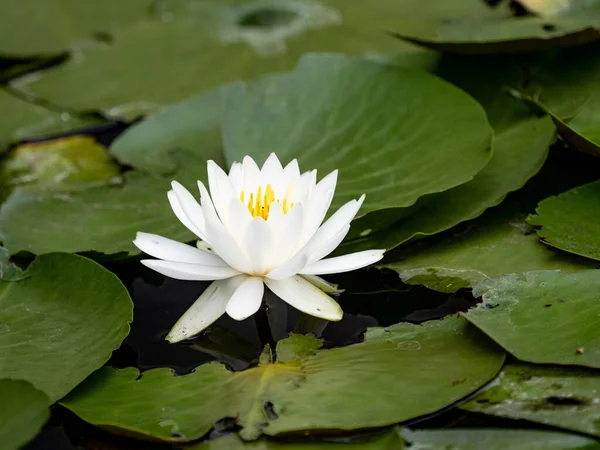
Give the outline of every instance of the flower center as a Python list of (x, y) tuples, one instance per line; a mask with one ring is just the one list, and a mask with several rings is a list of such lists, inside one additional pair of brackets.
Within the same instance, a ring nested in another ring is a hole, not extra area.
[[(281, 204), (284, 215), (290, 211), (294, 204), (291, 200), (291, 194), (292, 188), (290, 184), (282, 201), (276, 198), (273, 190), (271, 184), (267, 184), (263, 191), (263, 187), (260, 185), (256, 194), (250, 193), (247, 206), (253, 218), (260, 217), (266, 220), (268, 220), (270, 208), (273, 202)], [(241, 202), (246, 204), (245, 197), (245, 192), (241, 190), (240, 197)]]

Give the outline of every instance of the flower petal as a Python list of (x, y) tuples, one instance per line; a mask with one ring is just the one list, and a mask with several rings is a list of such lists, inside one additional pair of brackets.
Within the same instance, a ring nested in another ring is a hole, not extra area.
[(233, 294), (239, 286), (247, 277), (243, 275), (213, 282), (175, 324), (166, 337), (167, 342), (174, 343), (187, 339), (199, 333), (209, 326), (221, 316), (225, 313), (227, 304)]
[(271, 153), (263, 165), (261, 169), (261, 178), (264, 184), (270, 183), (273, 185), (280, 185), (279, 181), (283, 174), (283, 168), (281, 164), (275, 153)]
[(227, 224), (230, 204), (232, 199), (239, 197), (235, 192), (228, 176), (214, 161), (210, 160), (207, 163), (207, 172), (211, 198), (217, 212), (223, 224)]
[(275, 244), (274, 235), (269, 224), (260, 217), (252, 219), (246, 231), (245, 242), (246, 254), (249, 256), (252, 267), (251, 274), (258, 275), (263, 275), (270, 270), (275, 261), (274, 258), (275, 251), (274, 244)]
[(186, 244), (154, 234), (138, 232), (136, 238), (133, 242), (140, 250), (149, 255), (163, 260), (204, 265), (217, 266), (225, 267), (226, 263), (221, 258), (216, 255)]
[(260, 170), (257, 165), (255, 161), (249, 156), (244, 156), (242, 163), (242, 170), (243, 176), (242, 185), (242, 189), (248, 197), (251, 192), (256, 192), (260, 183)]
[(279, 221), (269, 222), (275, 236), (275, 250), (277, 263), (280, 263), (294, 256), (297, 252), (303, 229), (305, 211), (303, 205), (300, 203), (294, 206), (287, 214), (283, 215)]
[(308, 281), (316, 287), (324, 292), (328, 294), (338, 294), (344, 291), (339, 289), (338, 288), (338, 284), (331, 283), (324, 279), (315, 275), (299, 275)]
[[(205, 227), (205, 218), (203, 209), (191, 193), (177, 181), (171, 181), (172, 188), (178, 200), (180, 207), (189, 220), (204, 236), (206, 236)], [(200, 236), (202, 240), (204, 238)]]
[(382, 259), (385, 250), (370, 250), (348, 254), (342, 256), (324, 259), (320, 260), (308, 265), (301, 273), (308, 275), (319, 275), (346, 272), (365, 267)]
[(226, 311), (229, 316), (236, 320), (243, 320), (257, 312), (261, 305), (264, 291), (264, 284), (261, 278), (257, 277), (247, 277), (237, 289), (227, 304)]
[(167, 194), (170, 205), (174, 213), (181, 223), (193, 233), (201, 239), (205, 239), (205, 229), (200, 230), (187, 216), (183, 210), (175, 193), (172, 189)]
[(343, 312), (339, 304), (326, 294), (298, 275), (284, 280), (272, 280), (264, 277), (264, 282), (272, 292), (293, 307), (307, 314), (332, 321), (340, 321), (343, 315)]
[(155, 259), (140, 260), (142, 264), (168, 277), (180, 280), (197, 281), (208, 281), (229, 278), (236, 275), (240, 275), (238, 271), (228, 266), (222, 266), (204, 265), (180, 262), (167, 261)]
[(304, 203), (307, 212), (304, 225), (303, 234), (300, 245), (306, 244), (312, 237), (323, 221), (330, 206), (333, 198), (337, 181), (337, 169), (322, 179), (314, 188), (311, 193), (308, 204)]
[(266, 276), (267, 277), (274, 280), (280, 280), (288, 278), (297, 274), (304, 269), (307, 264), (308, 256), (304, 254), (298, 254), (293, 258), (285, 262), (269, 272)]
[(243, 174), (242, 169), (242, 163), (234, 162), (231, 167), (228, 175), (237, 197), (239, 195), (242, 189)]

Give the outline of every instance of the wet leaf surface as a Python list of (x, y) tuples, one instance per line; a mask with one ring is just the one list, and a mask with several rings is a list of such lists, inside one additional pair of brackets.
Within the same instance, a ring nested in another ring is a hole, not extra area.
[(504, 367), (495, 385), (459, 407), (475, 412), (506, 417), (522, 419), (598, 436), (598, 423), (600, 412), (600, 400), (597, 395), (600, 390), (600, 372), (590, 370), (529, 365), (525, 364), (510, 364)]
[(35, 436), (50, 416), (49, 408), (50, 400), (45, 394), (26, 381), (9, 379), (0, 379), (0, 395), (2, 402), (0, 409), (0, 440), (3, 450), (16, 450), (20, 448)]
[(542, 364), (569, 364), (600, 368), (600, 338), (597, 333), (597, 324), (588, 318), (600, 316), (600, 304), (597, 293), (600, 288), (600, 270), (589, 270), (567, 275), (555, 271), (547, 272), (528, 272), (520, 278), (509, 276), (484, 281), (475, 287), (474, 296), (483, 296), (483, 302), (463, 315), (495, 341), (520, 360)]
[[(262, 364), (255, 368), (233, 374), (216, 362), (202, 365), (189, 375), (175, 377), (169, 369), (147, 370), (139, 379), (139, 372), (132, 368), (120, 370), (103, 368), (61, 403), (85, 420), (97, 425), (131, 431), (169, 441), (186, 441), (198, 438), (208, 432), (219, 419), (229, 418), (242, 427), (241, 436), (245, 439), (256, 439), (261, 433), (273, 435), (294, 431), (367, 428), (387, 425), (432, 412), (458, 400), (482, 385), (497, 373), (504, 359), (504, 354), (461, 318), (449, 318), (443, 321), (429, 322), (421, 326), (403, 324), (370, 330), (364, 343), (328, 350), (317, 350), (313, 356), (294, 355), (281, 346), (289, 346), (289, 341), (280, 341), (277, 349), (285, 355), (285, 361), (268, 364), (266, 355), (261, 358)], [(109, 405), (103, 400), (108, 397), (115, 399)]]
[(600, 260), (600, 182), (596, 181), (576, 188), (557, 196), (548, 198), (540, 202), (536, 210), (536, 215), (531, 216), (528, 220), (530, 224), (541, 227), (538, 231), (538, 235), (542, 238), (545, 243), (562, 250), (596, 260)]
[(0, 377), (25, 379), (42, 391), (53, 401), (58, 400), (94, 371), (103, 365), (128, 333), (132, 315), (132, 304), (126, 289), (115, 276), (94, 262), (80, 256), (61, 254), (51, 254), (38, 257), (18, 281), (0, 281)]

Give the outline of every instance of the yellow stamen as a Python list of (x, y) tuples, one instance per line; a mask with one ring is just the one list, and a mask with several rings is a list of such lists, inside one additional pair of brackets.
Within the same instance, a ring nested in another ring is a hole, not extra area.
[[(291, 200), (292, 194), (292, 185), (288, 186), (285, 196), (282, 202), (275, 197), (275, 193), (270, 183), (264, 187), (264, 196), (262, 186), (259, 187), (255, 197), (254, 193), (250, 193), (249, 200), (247, 204), (247, 207), (253, 218), (260, 217), (267, 221), (271, 207), (271, 203), (275, 202), (282, 205), (283, 214), (286, 214), (290, 211), (294, 204)], [(240, 201), (245, 204), (245, 192), (241, 190), (240, 197)]]

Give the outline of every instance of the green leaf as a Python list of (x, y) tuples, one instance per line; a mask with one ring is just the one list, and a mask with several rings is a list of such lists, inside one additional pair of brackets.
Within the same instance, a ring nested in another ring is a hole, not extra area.
[[(36, 79), (24, 79), (13, 85), (37, 97), (76, 111), (101, 110), (112, 117), (131, 118), (155, 110), (162, 105), (180, 101), (195, 93), (202, 93), (228, 82), (251, 79), (266, 73), (290, 70), (302, 54), (310, 52), (341, 52), (354, 55), (386, 53), (413, 47), (408, 45), (400, 46), (383, 31), (389, 29), (403, 9), (396, 1), (388, 0), (365, 10), (362, 0), (330, 0), (315, 2), (256, 0), (235, 0), (212, 2), (188, 0), (178, 1), (157, 1), (154, 9), (157, 17), (136, 24), (116, 33), (112, 44), (82, 49), (77, 58), (46, 72)], [(101, 9), (121, 7), (122, 3), (114, 0)], [(285, 19), (269, 22), (269, 15)], [(100, 85), (103, 89), (89, 89)]]
[(567, 275), (555, 271), (526, 273), (521, 280), (514, 275), (484, 281), (473, 290), (476, 297), (483, 295), (483, 303), (463, 314), (467, 319), (519, 360), (545, 364), (570, 364), (600, 368), (600, 337), (597, 332), (597, 319), (600, 315), (600, 304), (597, 300), (597, 294), (600, 287), (600, 270), (589, 270)]
[(26, 276), (23, 270), (17, 266), (14, 262), (10, 260), (10, 252), (6, 249), (4, 247), (0, 247), (0, 280), (8, 281), (21, 279)]
[(592, 6), (600, 5), (599, 0), (519, 0), (516, 2), (528, 11), (543, 17), (551, 17)]
[(9, 0), (0, 0), (0, 8), (3, 12), (0, 16), (0, 54), (17, 56), (47, 53), (56, 53), (65, 51), (71, 47), (96, 36), (109, 35), (118, 26), (133, 22), (149, 13), (152, 0), (129, 0), (125, 2), (110, 0), (85, 4), (77, 0), (45, 0), (41, 2), (34, 0), (20, 0), (16, 2)]
[(94, 371), (103, 365), (129, 332), (133, 306), (128, 293), (117, 277), (96, 263), (81, 256), (62, 254), (47, 254), (37, 258), (18, 281), (0, 281), (0, 377), (25, 379), (47, 394), (52, 402), (61, 398)]
[(488, 278), (493, 278), (508, 274), (519, 274), (530, 271), (545, 270), (560, 270), (568, 274), (596, 266), (590, 262), (557, 252), (539, 242), (538, 237), (525, 221), (525, 215), (516, 212), (509, 206), (491, 210), (478, 219), (468, 223), (452, 232), (418, 242), (405, 248), (401, 249), (389, 256), (391, 262), (383, 264), (379, 267), (395, 270), (403, 281), (409, 284), (422, 284), (432, 289), (442, 292), (454, 292), (461, 288), (470, 287)]
[(87, 136), (74, 136), (53, 140), (21, 145), (11, 152), (7, 158), (3, 160), (0, 174), (4, 183), (12, 187), (20, 185), (26, 186), (28, 190), (39, 191), (66, 191), (78, 189), (83, 189), (104, 184), (117, 183), (121, 182), (120, 168), (113, 160), (105, 147), (97, 143), (94, 138)]
[(488, 163), (491, 157), (491, 130), (481, 105), (454, 86), (426, 73), (360, 59), (349, 59), (336, 55), (310, 55), (302, 58), (295, 71), (289, 74), (264, 78), (258, 82), (246, 85), (227, 98), (223, 122), (224, 151), (228, 162), (239, 161), (247, 154), (262, 162), (273, 151), (285, 162), (297, 157), (302, 168), (317, 168), (322, 175), (339, 168), (340, 175), (333, 207), (340, 206), (366, 192), (367, 197), (361, 212), (367, 212), (386, 208), (411, 206), (420, 196), (444, 191), (467, 182)]
[(408, 449), (419, 450), (507, 450), (599, 450), (600, 444), (595, 440), (578, 435), (552, 431), (497, 429), (453, 429), (431, 430), (414, 430), (404, 429), (400, 432), (407, 442), (412, 444)]
[(52, 110), (47, 109), (38, 105), (26, 102), (9, 93), (8, 91), (0, 88), (0, 150), (3, 150), (9, 143), (27, 138), (32, 138), (59, 132), (70, 131), (76, 128), (90, 123), (90, 120), (84, 120), (67, 113), (62, 113)]
[(2, 405), (0, 409), (0, 441), (3, 450), (18, 450), (35, 436), (50, 416), (49, 407), (51, 402), (44, 393), (36, 389), (29, 383), (22, 380), (0, 379), (0, 398), (2, 398)]
[(234, 418), (242, 428), (241, 438), (253, 440), (262, 434), (275, 435), (294, 431), (347, 430), (385, 426), (439, 410), (479, 388), (497, 373), (504, 359), (504, 353), (461, 318), (449, 318), (421, 325), (399, 324), (391, 327), (369, 329), (364, 343), (328, 350), (315, 350), (315, 337), (302, 338), (307, 342), (299, 346), (300, 337), (294, 337), (295, 343), (280, 341), (277, 346), (277, 354), (285, 355), (285, 362), (268, 363), (261, 358), (262, 364), (255, 368), (233, 373), (217, 362), (202, 365), (189, 375), (175, 376), (168, 368), (145, 371), (139, 380), (139, 370), (132, 368), (120, 370), (102, 368), (61, 403), (84, 420), (95, 425), (132, 432), (167, 441), (189, 441), (203, 436), (219, 418)]
[(402, 438), (394, 428), (384, 433), (358, 438), (332, 438), (325, 440), (317, 440), (313, 439), (302, 441), (297, 439), (288, 441), (282, 440), (272, 440), (265, 438), (256, 441), (248, 442), (243, 441), (237, 436), (232, 434), (219, 438), (206, 441), (186, 447), (192, 450), (237, 450), (241, 449), (262, 450), (334, 450), (400, 450), (404, 449), (404, 442)]
[(597, 260), (600, 260), (600, 180), (576, 188), (554, 197), (547, 198), (541, 202), (536, 210), (537, 215), (531, 216), (528, 220), (531, 225), (541, 226), (537, 233), (545, 243), (565, 251)]
[(516, 363), (505, 366), (493, 386), (459, 407), (465, 410), (515, 419), (523, 419), (561, 428), (599, 436), (600, 406), (596, 394), (600, 389), (600, 377), (597, 371), (567, 368), (539, 366)]
[(396, 36), (410, 42), (443, 52), (477, 54), (530, 52), (564, 46), (578, 45), (598, 39), (600, 26), (600, 8), (596, 1), (584, 8), (577, 8), (551, 18), (531, 15), (527, 16), (515, 16), (510, 9), (510, 2), (503, 2), (494, 6), (486, 5), (486, 2), (473, 2), (468, 0), (434, 1), (424, 4), (416, 0), (404, 1), (405, 13), (393, 28)]

